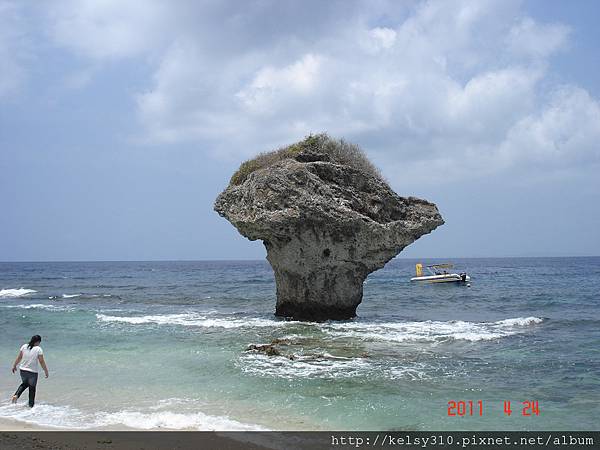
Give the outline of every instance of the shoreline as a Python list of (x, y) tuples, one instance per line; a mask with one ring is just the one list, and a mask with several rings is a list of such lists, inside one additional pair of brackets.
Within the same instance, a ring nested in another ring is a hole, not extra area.
[(29, 431), (33, 432), (42, 431), (63, 431), (60, 429), (55, 429), (41, 426), (20, 421), (9, 419), (4, 418), (0, 418), (0, 432), (8, 432), (15, 431), (19, 432), (24, 431)]
[(261, 445), (261, 439), (237, 439), (227, 435), (226, 431), (199, 432), (192, 430), (187, 431), (179, 430), (169, 430), (157, 428), (149, 430), (136, 430), (128, 427), (105, 429), (65, 429), (44, 427), (8, 419), (0, 418), (0, 447), (4, 450), (29, 450), (33, 448), (41, 450), (81, 450), (85, 449), (94, 450), (104, 450), (112, 448), (117, 448), (125, 450), (138, 450), (142, 448), (168, 449), (177, 448), (181, 450), (188, 449), (196, 449), (200, 445), (207, 448), (218, 448), (226, 450), (261, 450), (273, 447)]

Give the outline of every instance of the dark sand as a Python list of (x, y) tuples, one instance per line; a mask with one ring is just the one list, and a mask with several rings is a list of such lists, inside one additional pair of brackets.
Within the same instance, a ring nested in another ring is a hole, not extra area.
[(234, 438), (215, 432), (101, 432), (91, 431), (87, 432), (23, 431), (0, 431), (0, 449), (5, 450), (83, 450), (121, 450), (159, 450), (167, 449), (171, 450), (206, 449), (239, 450), (243, 449), (256, 450), (268, 448), (244, 440), (244, 436), (240, 434)]

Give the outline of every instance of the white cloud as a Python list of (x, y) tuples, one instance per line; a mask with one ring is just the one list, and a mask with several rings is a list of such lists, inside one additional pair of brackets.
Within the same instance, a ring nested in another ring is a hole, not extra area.
[(170, 16), (168, 5), (164, 2), (149, 0), (63, 0), (49, 4), (50, 34), (57, 43), (88, 57), (98, 59), (116, 59), (134, 56), (150, 51), (161, 42), (161, 34), (157, 33), (163, 21)]
[(395, 2), (317, 2), (310, 5), (271, 1), (236, 3), (211, 1), (166, 3), (154, 2), (106, 2), (65, 3), (53, 12), (52, 35), (57, 43), (95, 60), (118, 59), (146, 56), (156, 64), (152, 83), (137, 94), (137, 105), (144, 141), (173, 143), (190, 139), (215, 153), (225, 153), (237, 159), (293, 141), (309, 133), (324, 131), (362, 143), (384, 167), (392, 179), (396, 170), (418, 180), (459, 178), (520, 167), (575, 165), (583, 161), (597, 161), (598, 102), (579, 86), (555, 87), (552, 95), (546, 94), (553, 55), (568, 44), (569, 28), (561, 24), (543, 24), (524, 14), (518, 1), (422, 1), (409, 10)]
[(287, 66), (280, 68), (268, 66), (259, 70), (250, 83), (235, 94), (249, 112), (266, 112), (272, 109), (282, 96), (306, 96), (310, 95), (318, 82), (323, 58), (317, 55), (307, 54), (297, 61)]
[(560, 86), (551, 96), (549, 101), (542, 110), (521, 119), (510, 129), (505, 140), (500, 147), (500, 155), (512, 162), (533, 162), (537, 165), (545, 168), (554, 166), (563, 167), (575, 164), (600, 164), (600, 103), (594, 99), (583, 89), (572, 86)]
[(539, 24), (529, 17), (524, 17), (516, 25), (512, 27), (506, 40), (512, 52), (526, 56), (531, 56), (541, 58), (545, 58), (557, 50), (564, 48), (569, 32), (569, 28), (561, 24)]
[(394, 45), (397, 35), (396, 31), (392, 29), (384, 27), (376, 27), (368, 31), (367, 35), (363, 43), (367, 51), (375, 53), (391, 48)]

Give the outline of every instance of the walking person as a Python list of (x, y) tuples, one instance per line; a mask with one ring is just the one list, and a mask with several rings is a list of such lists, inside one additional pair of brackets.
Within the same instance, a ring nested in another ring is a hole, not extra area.
[(44, 358), (42, 349), (40, 346), (42, 339), (40, 335), (34, 335), (28, 344), (24, 344), (20, 349), (11, 371), (15, 373), (19, 364), (19, 366), (22, 383), (18, 388), (12, 398), (12, 403), (15, 403), (22, 393), (29, 388), (29, 407), (34, 407), (36, 388), (38, 376), (38, 361), (45, 373), (45, 377), (48, 378), (49, 374)]

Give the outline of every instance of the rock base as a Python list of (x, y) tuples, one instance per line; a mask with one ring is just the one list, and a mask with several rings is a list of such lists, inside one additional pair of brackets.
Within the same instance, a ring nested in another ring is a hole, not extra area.
[(342, 307), (335, 307), (321, 304), (317, 302), (308, 302), (300, 305), (296, 303), (285, 303), (277, 302), (275, 314), (277, 316), (289, 318), (294, 320), (319, 322), (327, 320), (348, 320), (356, 317), (356, 310), (358, 306)]

